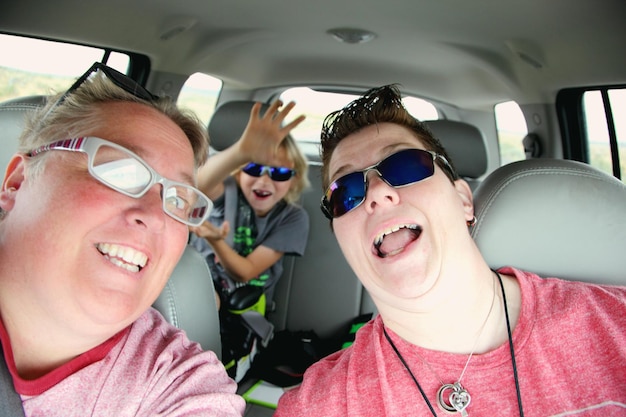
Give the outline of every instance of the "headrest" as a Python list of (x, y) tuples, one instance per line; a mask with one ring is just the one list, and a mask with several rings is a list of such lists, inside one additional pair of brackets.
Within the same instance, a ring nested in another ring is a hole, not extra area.
[(480, 177), (486, 173), (488, 167), (487, 162), (487, 150), (485, 141), (481, 131), (477, 127), (463, 122), (443, 119), (438, 120), (433, 120), (424, 122), (435, 138), (439, 140), (447, 152), (458, 173), (461, 177), (474, 179)]
[[(208, 132), (211, 147), (217, 151), (221, 151), (227, 148), (237, 141), (244, 131), (249, 119), (251, 109), (255, 101), (232, 101), (224, 103), (217, 108), (212, 116), (208, 126)], [(270, 106), (264, 103), (261, 108), (261, 116)]]
[(19, 144), (18, 140), (23, 130), (24, 124), (24, 118), (27, 112), (32, 111), (45, 104), (46, 96), (29, 96), (10, 100), (0, 103), (0, 132), (2, 132), (2, 142), (0, 146), (0, 170), (3, 176), (6, 167), (10, 159), (16, 152)]
[(471, 234), (491, 268), (513, 266), (533, 272), (545, 277), (551, 276), (569, 279), (600, 283), (626, 285), (626, 257), (624, 251), (626, 240), (626, 217), (623, 212), (626, 205), (626, 186), (615, 178), (583, 163), (567, 160), (539, 158), (511, 163), (496, 170), (485, 179), (474, 194), (476, 222)]

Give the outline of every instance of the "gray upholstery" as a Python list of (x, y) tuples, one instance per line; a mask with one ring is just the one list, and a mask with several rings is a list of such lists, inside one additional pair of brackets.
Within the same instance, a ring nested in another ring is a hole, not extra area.
[(438, 139), (446, 150), (457, 171), (462, 178), (466, 179), (474, 190), (480, 182), (479, 178), (487, 172), (488, 164), (487, 150), (485, 140), (481, 131), (476, 127), (464, 122), (442, 119), (438, 120), (424, 121), (425, 125), (429, 128), (434, 137)]
[(45, 96), (30, 96), (11, 100), (0, 103), (0, 133), (2, 142), (0, 145), (0, 169), (3, 173), (10, 159), (17, 150), (19, 142), (18, 141), (20, 135), (23, 130), (24, 115), (28, 112), (33, 111), (45, 103)]
[(320, 337), (327, 337), (335, 335), (345, 327), (352, 319), (366, 311), (362, 311), (363, 306), (374, 307), (360, 282), (348, 264), (331, 230), (328, 219), (324, 217), (319, 207), (321, 191), (320, 167), (314, 164), (308, 168), (311, 187), (303, 193), (300, 203), (309, 212), (310, 230), (305, 255), (301, 257), (286, 257), (285, 262), (285, 270), (275, 292), (276, 311), (269, 316), (277, 328), (287, 328), (291, 330), (315, 330)]
[(509, 164), (498, 169), (486, 178), (474, 194), (477, 221), (471, 233), (490, 266), (496, 268), (507, 265), (535, 272), (541, 275), (608, 284), (626, 284), (626, 257), (624, 251), (626, 240), (626, 187), (618, 180), (586, 164), (573, 161), (553, 159), (532, 159)]
[[(192, 246), (188, 246), (161, 294), (154, 304), (155, 308), (160, 311), (169, 322), (185, 331), (190, 339), (199, 342), (203, 348), (212, 350), (221, 358), (221, 344), (219, 328), (219, 320), (211, 276), (207, 264), (202, 257)], [(0, 169), (4, 170), (11, 156), (16, 152), (25, 114), (45, 102), (45, 96), (30, 96), (0, 103), (0, 133), (2, 142), (0, 148)]]
[[(248, 121), (251, 109), (255, 102), (251, 101), (242, 100), (240, 101), (232, 101), (224, 103), (217, 108), (212, 116), (208, 126), (208, 131), (211, 147), (219, 152), (234, 144), (244, 131)], [(259, 113), (264, 114), (269, 105), (263, 104)]]
[(221, 345), (219, 319), (213, 284), (208, 266), (204, 258), (197, 252), (193, 246), (188, 245), (176, 267), (163, 290), (153, 305), (169, 322), (177, 327), (185, 330), (189, 338), (200, 343), (203, 349), (215, 352), (217, 356), (221, 358)]

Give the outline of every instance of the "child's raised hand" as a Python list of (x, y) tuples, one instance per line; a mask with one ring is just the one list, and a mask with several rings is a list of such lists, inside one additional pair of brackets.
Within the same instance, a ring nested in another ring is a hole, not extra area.
[(306, 118), (303, 114), (284, 126), (281, 125), (296, 103), (292, 101), (280, 109), (283, 103), (279, 100), (273, 102), (264, 114), (260, 116), (260, 111), (262, 104), (257, 102), (252, 107), (249, 121), (239, 143), (241, 153), (247, 156), (251, 162), (252, 161), (263, 164), (270, 164), (277, 152), (280, 144), (290, 131), (298, 125)]

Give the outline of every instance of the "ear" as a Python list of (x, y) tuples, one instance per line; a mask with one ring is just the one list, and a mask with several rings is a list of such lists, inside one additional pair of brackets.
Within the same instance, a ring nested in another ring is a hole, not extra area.
[(462, 179), (457, 179), (454, 183), (455, 188), (461, 199), (465, 213), (465, 217), (466, 221), (471, 221), (474, 217), (473, 197), (472, 193), (471, 188), (467, 182)]
[(26, 156), (22, 154), (15, 154), (10, 160), (6, 170), (5, 175), (0, 192), (0, 207), (5, 211), (9, 211), (15, 206), (15, 199), (18, 191), (21, 187), (24, 181), (25, 161)]

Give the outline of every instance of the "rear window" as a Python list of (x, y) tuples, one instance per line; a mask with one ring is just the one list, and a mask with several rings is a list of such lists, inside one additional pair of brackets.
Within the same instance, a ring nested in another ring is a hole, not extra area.
[[(95, 61), (103, 62), (123, 73), (127, 73), (130, 61), (130, 56), (124, 53), (86, 46), (31, 38), (4, 34), (0, 34), (0, 101), (4, 101), (14, 98), (31, 95), (47, 95), (63, 91), (69, 88), (77, 77), (84, 73)], [(108, 51), (108, 58), (103, 61)]]
[(214, 112), (219, 95), (223, 84), (221, 80), (208, 74), (200, 73), (193, 73), (187, 80), (183, 86), (178, 96), (177, 103), (179, 107), (193, 111), (203, 123), (207, 126), (211, 117)]
[(505, 165), (509, 163), (526, 159), (523, 143), (523, 139), (527, 135), (528, 131), (526, 122), (520, 107), (515, 101), (508, 101), (497, 104), (494, 108), (500, 157), (500, 165)]
[[(324, 118), (330, 113), (343, 107), (361, 95), (357, 95), (316, 90), (306, 87), (296, 87), (284, 91), (279, 98), (284, 102), (294, 101), (298, 104), (292, 113), (294, 118), (301, 114), (305, 114), (307, 119), (292, 131), (292, 136), (299, 144), (305, 153), (309, 155), (319, 155), (320, 134)], [(403, 100), (405, 106), (410, 113), (419, 120), (434, 120), (439, 118), (438, 112), (435, 106), (426, 100), (415, 97), (405, 96)]]

